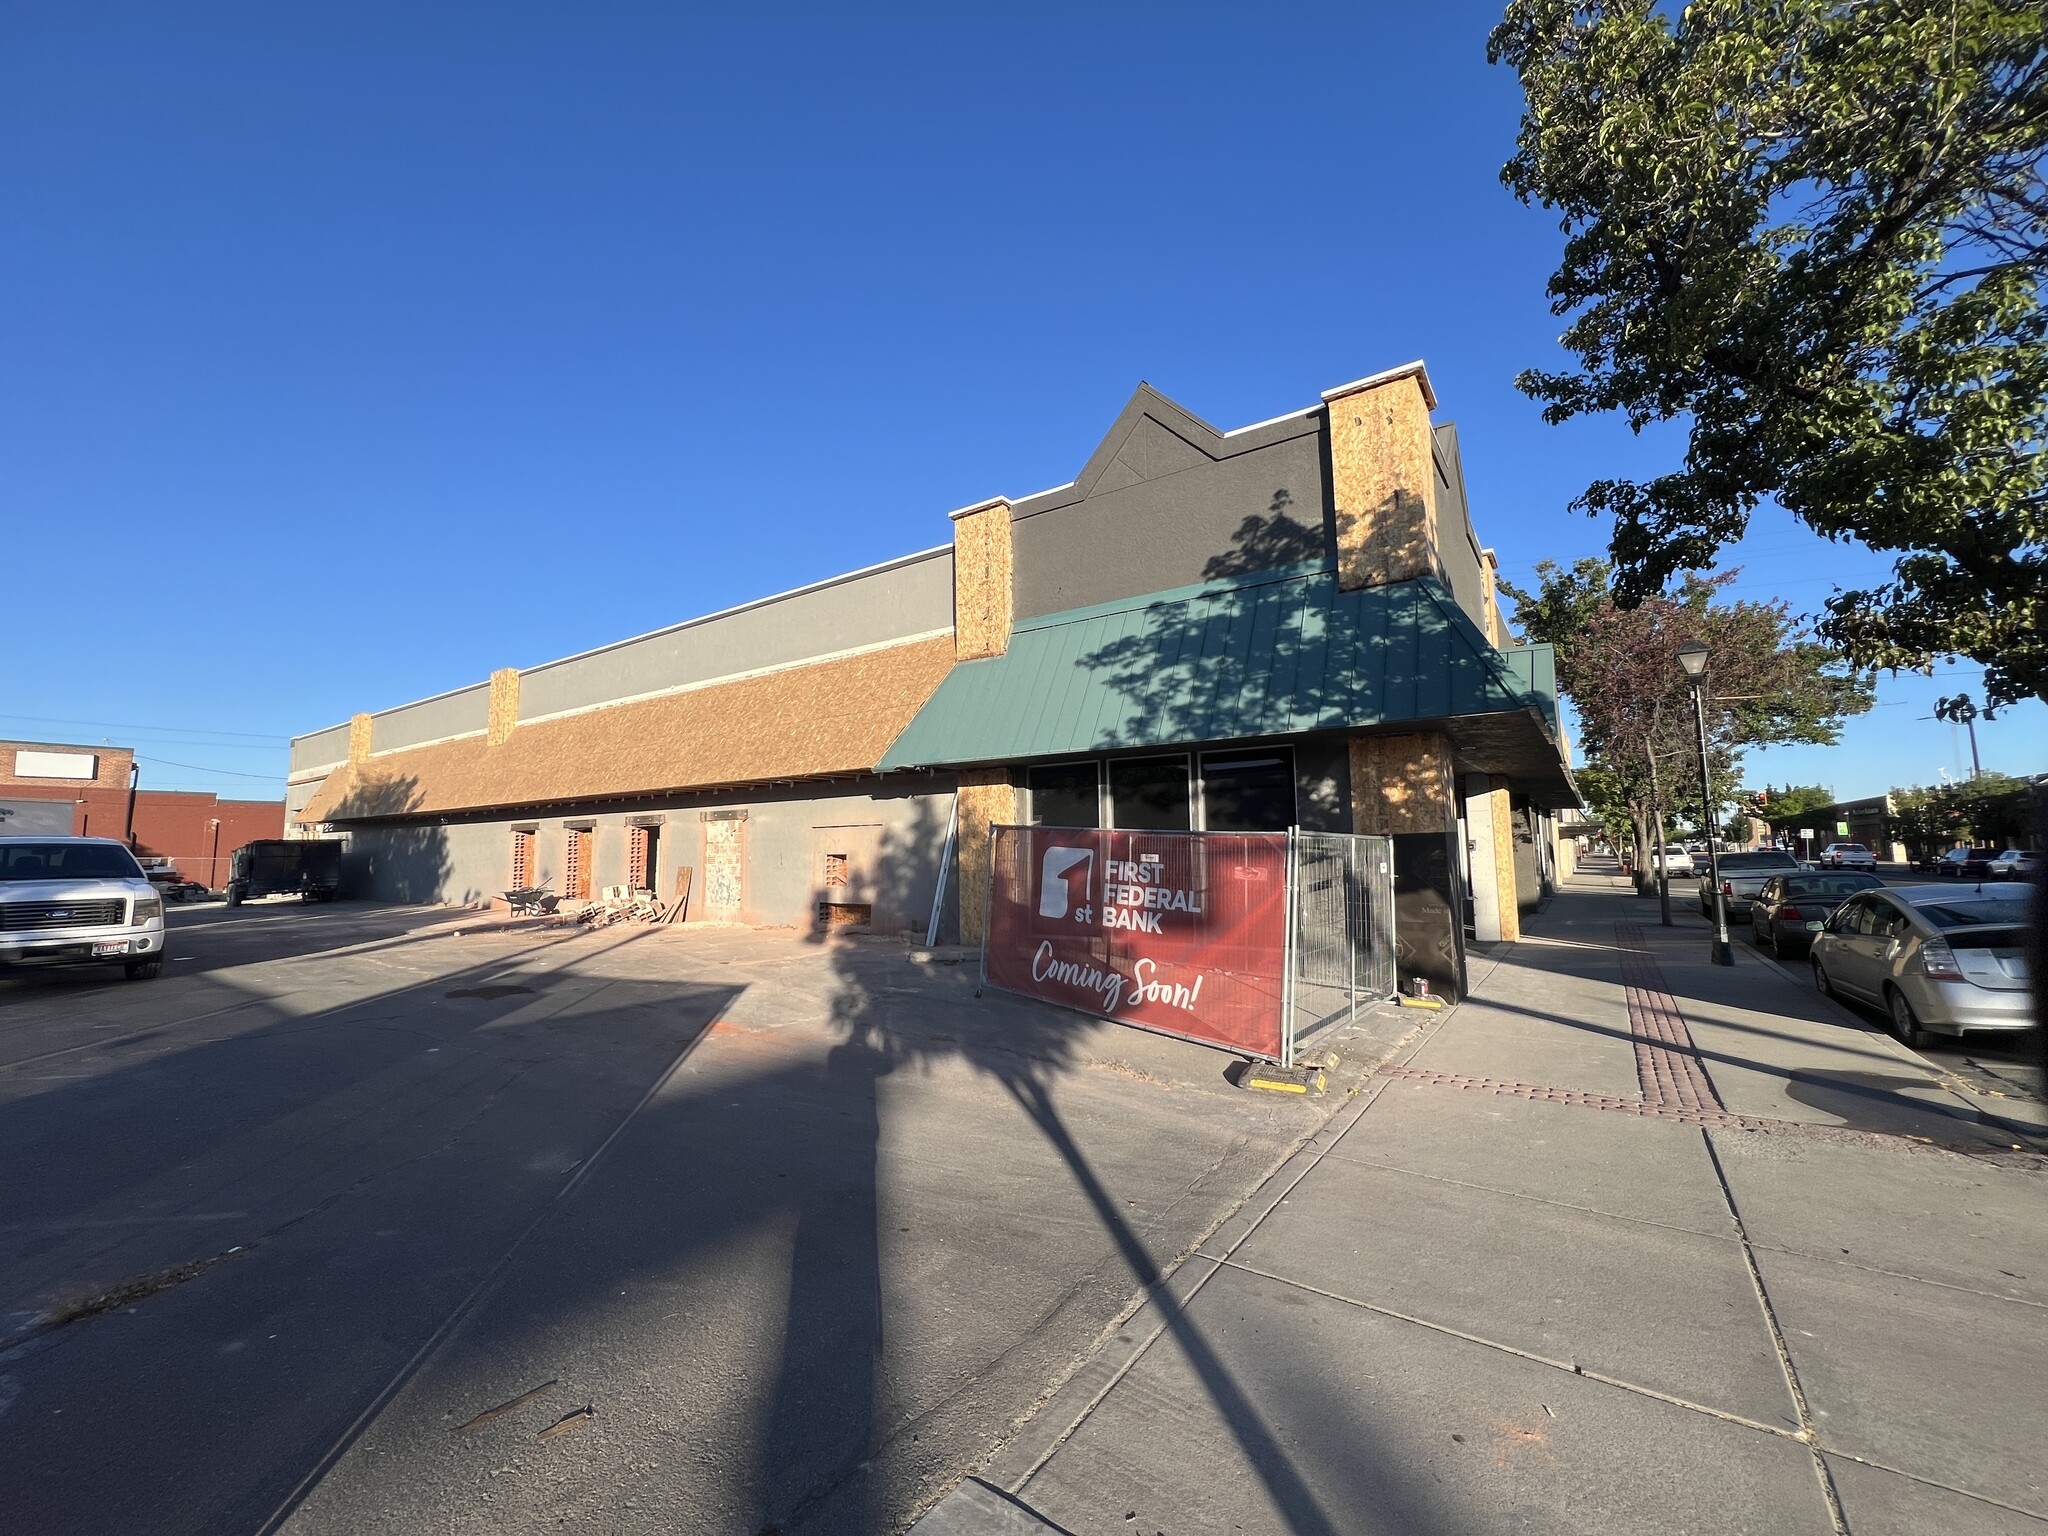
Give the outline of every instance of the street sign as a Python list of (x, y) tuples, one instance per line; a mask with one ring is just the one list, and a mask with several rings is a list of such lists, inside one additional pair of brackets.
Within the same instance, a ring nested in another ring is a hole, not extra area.
[(1816, 835), (1814, 829), (1810, 828), (1800, 828), (1797, 835), (1803, 838), (1811, 838)]

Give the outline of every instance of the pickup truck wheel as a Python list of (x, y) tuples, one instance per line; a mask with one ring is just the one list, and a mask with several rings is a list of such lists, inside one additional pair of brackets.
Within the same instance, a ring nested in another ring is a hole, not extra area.
[(162, 972), (163, 961), (159, 958), (150, 960), (129, 962), (125, 965), (125, 978), (132, 981), (158, 978)]
[(237, 907), (242, 904), (243, 898), (242, 894), (238, 888), (232, 885), (228, 889), (226, 895), (226, 902), (229, 907)]

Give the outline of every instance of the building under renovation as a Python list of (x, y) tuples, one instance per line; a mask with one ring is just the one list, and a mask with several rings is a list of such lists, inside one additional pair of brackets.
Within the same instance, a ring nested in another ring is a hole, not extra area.
[(617, 883), (672, 896), (687, 869), (690, 921), (902, 932), (979, 940), (990, 826), (1014, 822), (1143, 830), (1365, 831), (1393, 837), (1403, 972), (1461, 992), (1465, 937), (1508, 938), (1556, 871), (1549, 813), (1574, 803), (1548, 647), (1511, 644), (1495, 601), (1493, 559), (1473, 532), (1455, 427), (1431, 422), (1437, 401), (1419, 362), (1339, 387), (1294, 413), (1224, 433), (1142, 385), (1071, 483), (1014, 500), (997, 496), (951, 514), (951, 542), (781, 595), (352, 720), (294, 740), (287, 807), (295, 832), (345, 837), (352, 893), (387, 900), (474, 903), (541, 882), (568, 899)]

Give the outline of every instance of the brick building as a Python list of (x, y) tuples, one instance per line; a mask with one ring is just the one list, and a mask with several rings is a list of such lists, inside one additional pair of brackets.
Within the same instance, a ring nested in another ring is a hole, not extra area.
[(943, 933), (979, 940), (990, 825), (1014, 821), (1145, 830), (1323, 830), (1393, 837), (1403, 970), (1461, 993), (1464, 937), (1507, 938), (1558, 871), (1553, 812), (1574, 804), (1549, 647), (1513, 643), (1495, 602), (1494, 561), (1472, 530), (1455, 426), (1433, 423), (1434, 392), (1420, 362), (1342, 386), (1288, 415), (1224, 433), (1142, 385), (1071, 483), (1016, 500), (996, 496), (951, 514), (951, 542), (815, 585), (340, 724), (294, 740), (287, 794), (293, 832), (346, 837), (348, 888), (383, 899), (474, 902), (541, 880), (568, 898), (621, 882), (672, 893), (681, 868), (695, 872), (691, 919), (921, 932), (936, 909)]
[(0, 741), (0, 835), (21, 834), (101, 836), (129, 840), (140, 857), (170, 859), (185, 876), (217, 889), (225, 885), (231, 853), (248, 842), (283, 836), (283, 801), (222, 800), (211, 793), (130, 788), (136, 759), (132, 748), (52, 743)]

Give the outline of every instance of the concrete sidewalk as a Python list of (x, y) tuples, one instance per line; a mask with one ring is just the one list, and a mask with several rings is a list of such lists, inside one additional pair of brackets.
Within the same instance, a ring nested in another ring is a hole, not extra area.
[(1392, 1533), (1471, 1532), (2048, 1532), (2048, 1157), (1945, 1087), (1923, 1061), (1754, 955), (1727, 969), (1708, 965), (1701, 928), (1657, 929), (1654, 907), (1597, 875), (1573, 882), (1515, 944), (1474, 959), (1474, 996), (1401, 1052), (1055, 1389), (1001, 1450), (919, 1527), (929, 1536), (975, 1531)]

